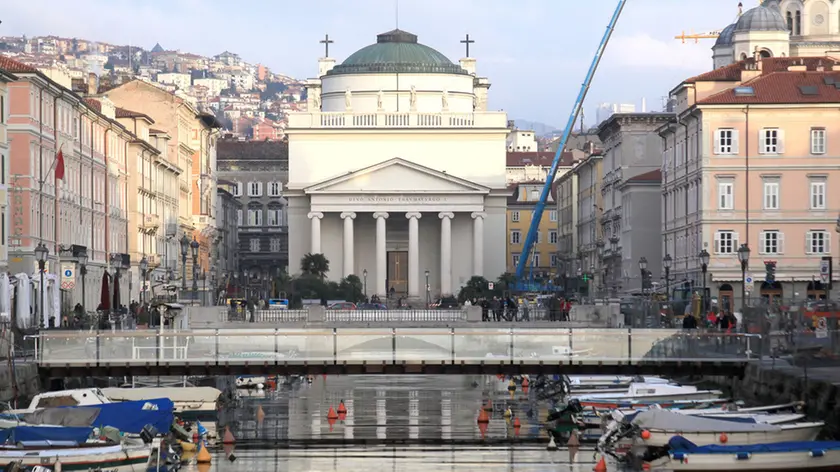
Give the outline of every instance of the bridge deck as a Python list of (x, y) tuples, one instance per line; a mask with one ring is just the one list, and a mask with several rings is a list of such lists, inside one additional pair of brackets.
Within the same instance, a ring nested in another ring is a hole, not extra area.
[(670, 369), (739, 372), (760, 348), (761, 336), (738, 334), (686, 332), (675, 330), (588, 329), (566, 328), (496, 328), (468, 328), (244, 329), (225, 330), (217, 329), (163, 332), (147, 330), (106, 332), (49, 332), (39, 336), (36, 361), (43, 373), (50, 376), (80, 375), (149, 375), (285, 373), (428, 373), (567, 372), (662, 372), (663, 368)]

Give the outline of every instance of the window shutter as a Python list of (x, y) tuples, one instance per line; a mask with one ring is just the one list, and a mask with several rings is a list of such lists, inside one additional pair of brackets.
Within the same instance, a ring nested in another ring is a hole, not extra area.
[(765, 154), (766, 152), (765, 141), (765, 130), (761, 128), (758, 132), (758, 145), (759, 143), (758, 150), (759, 154)]
[(758, 253), (761, 254), (766, 254), (765, 250), (766, 246), (766, 242), (767, 234), (765, 231), (761, 231), (760, 233), (759, 231), (759, 244)]
[(714, 238), (714, 245), (715, 243), (714, 249), (715, 253), (716, 253), (720, 254), (721, 250), (721, 234), (719, 231), (715, 233)]
[(783, 129), (778, 129), (777, 132), (777, 153), (780, 154), (784, 154), (785, 150), (785, 134)]
[(262, 182), (257, 182), (257, 196), (262, 196)]
[(825, 254), (831, 254), (831, 243), (833, 238), (831, 237), (831, 233), (829, 232), (824, 232), (825, 250)]
[(713, 153), (716, 154), (720, 154), (721, 136), (721, 130), (715, 130), (714, 137), (714, 142)]
[(732, 153), (737, 155), (738, 153), (739, 155), (739, 131), (735, 129), (731, 130), (732, 136)]
[(812, 250), (811, 242), (813, 238), (813, 232), (809, 231), (805, 233), (805, 254), (812, 254)]
[(732, 236), (732, 245), (733, 253), (736, 253), (740, 246), (740, 242), (739, 233), (733, 231)]
[(784, 233), (780, 231), (777, 234), (777, 238), (778, 244), (777, 242), (778, 249), (778, 253), (780, 254), (784, 254)]

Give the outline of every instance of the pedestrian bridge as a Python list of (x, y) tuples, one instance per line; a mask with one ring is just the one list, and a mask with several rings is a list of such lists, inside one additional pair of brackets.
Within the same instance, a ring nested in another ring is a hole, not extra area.
[(150, 375), (322, 374), (369, 374), (442, 373), (455, 374), (508, 373), (612, 373), (665, 374), (669, 372), (690, 373), (740, 374), (750, 360), (761, 352), (761, 337), (753, 334), (733, 334), (661, 329), (535, 328), (475, 328), (255, 329), (214, 329), (162, 332), (153, 330), (85, 332), (51, 331), (37, 336), (36, 361), (43, 375), (48, 377)]

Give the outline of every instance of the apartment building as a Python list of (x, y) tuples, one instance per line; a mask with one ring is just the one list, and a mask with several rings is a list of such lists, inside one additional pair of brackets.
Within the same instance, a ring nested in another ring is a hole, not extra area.
[(8, 270), (8, 263), (9, 223), (9, 152), (9, 148), (7, 124), (9, 112), (9, 105), (8, 84), (17, 80), (17, 77), (4, 69), (0, 68), (0, 270)]
[[(723, 305), (738, 308), (742, 290), (766, 301), (797, 297), (819, 298), (825, 292), (820, 277), (820, 260), (839, 252), (832, 243), (840, 199), (840, 131), (836, 111), (840, 98), (840, 65), (831, 57), (790, 57), (768, 58), (758, 55), (685, 80), (669, 93), (677, 106), (677, 121), (660, 128), (664, 149), (663, 181), (664, 247), (674, 257), (673, 273), (695, 287), (707, 286)], [(750, 249), (748, 267), (743, 282), (738, 254), (740, 246)], [(775, 282), (766, 284), (764, 262), (777, 261)], [(701, 249), (710, 252), (707, 277), (704, 283), (699, 256)]]
[[(512, 194), (508, 197), (507, 208), (507, 225), (508, 235), (506, 272), (513, 273), (520, 259), (524, 243), (531, 225), (535, 206), (539, 199), (544, 187), (544, 182), (530, 182), (511, 185)], [(555, 207), (555, 197), (553, 189), (548, 198), (545, 210), (540, 221), (537, 237), (530, 255), (531, 259), (529, 266), (533, 268), (533, 274), (538, 277), (545, 278), (554, 278), (558, 262), (557, 254), (558, 222), (558, 213)]]
[(557, 180), (556, 189), (556, 195), (558, 219), (558, 243), (557, 247), (558, 263), (558, 273), (561, 279), (561, 283), (565, 288), (567, 278), (575, 274), (567, 274), (570, 268), (570, 264), (575, 260), (578, 249), (577, 231), (578, 217), (578, 175), (573, 168), (578, 164), (573, 164), (572, 168)]
[(576, 230), (577, 252), (567, 266), (566, 277), (572, 284), (575, 291), (588, 295), (593, 284), (592, 278), (599, 265), (600, 258), (598, 251), (597, 242), (603, 239), (601, 220), (603, 214), (602, 175), (602, 166), (603, 156), (599, 154), (592, 154), (577, 165), (573, 170), (577, 175), (577, 225)]

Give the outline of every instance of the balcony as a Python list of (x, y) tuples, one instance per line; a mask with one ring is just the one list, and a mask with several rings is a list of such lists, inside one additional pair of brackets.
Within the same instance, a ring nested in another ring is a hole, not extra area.
[(156, 214), (147, 214), (143, 216), (141, 223), (141, 229), (147, 231), (153, 231), (157, 230), (160, 226), (160, 216)]
[(392, 112), (355, 113), (349, 112), (315, 112), (313, 113), (294, 113), (289, 115), (289, 124), (288, 129), (324, 129), (347, 128), (372, 128), (395, 129), (424, 128), (507, 128), (507, 116), (505, 112), (444, 113)]

